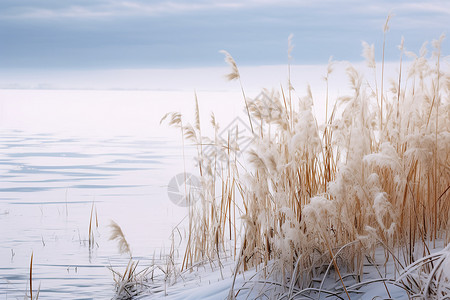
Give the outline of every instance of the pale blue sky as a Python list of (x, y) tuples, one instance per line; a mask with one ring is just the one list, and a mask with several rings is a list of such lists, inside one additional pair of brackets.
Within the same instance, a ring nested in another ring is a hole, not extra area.
[[(414, 1), (391, 1), (383, 0), (371, 1), (349, 0), (341, 1), (323, 0), (309, 1), (277, 0), (195, 0), (191, 1), (133, 0), (0, 0), (0, 69), (75, 69), (174, 68), (214, 66), (223, 65), (223, 56), (217, 51), (227, 49), (240, 65), (284, 64), (287, 60), (287, 36), (294, 34), (294, 64), (325, 64), (331, 55), (338, 60), (361, 61), (361, 40), (376, 44), (377, 59), (381, 57), (382, 27), (389, 12), (394, 13), (387, 39), (387, 60), (397, 60), (399, 55), (396, 46), (400, 43), (401, 35), (405, 36), (405, 44), (408, 49), (417, 52), (424, 41), (435, 39), (450, 30), (450, 0)], [(444, 53), (449, 53), (449, 37), (443, 44)]]

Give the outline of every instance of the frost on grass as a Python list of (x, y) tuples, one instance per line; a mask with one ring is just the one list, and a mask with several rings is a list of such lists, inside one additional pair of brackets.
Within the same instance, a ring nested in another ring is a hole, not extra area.
[[(407, 295), (438, 299), (449, 296), (449, 248), (433, 253), (430, 249), (450, 243), (450, 133), (450, 76), (447, 65), (442, 62), (440, 46), (441, 39), (432, 43), (434, 48), (430, 57), (425, 45), (417, 55), (407, 51), (402, 40), (400, 51), (412, 60), (407, 71), (401, 71), (397, 78), (392, 79), (389, 86), (368, 80), (353, 67), (348, 65), (347, 72), (352, 94), (332, 100), (326, 99), (326, 124), (318, 124), (312, 109), (315, 100), (309, 86), (305, 96), (297, 96), (290, 82), (278, 91), (265, 90), (262, 97), (247, 99), (242, 87), (246, 107), (255, 137), (252, 146), (242, 153), (236, 136), (225, 141), (218, 139), (215, 118), (211, 122), (216, 131), (213, 137), (202, 137), (198, 117), (195, 126), (186, 125), (179, 113), (171, 114), (170, 123), (180, 128), (182, 135), (197, 146), (199, 174), (202, 185), (198, 201), (190, 207), (187, 243), (181, 270), (191, 269), (198, 261), (220, 261), (226, 256), (237, 260), (235, 275), (254, 267), (265, 283), (264, 287), (277, 297), (292, 296), (310, 296), (324, 294), (339, 297), (356, 293), (370, 283), (379, 282), (390, 298), (390, 287), (399, 289)], [(363, 54), (369, 67), (377, 74), (374, 47), (363, 42)], [(339, 279), (332, 291), (323, 289), (324, 275), (333, 273)], [(225, 51), (226, 60), (233, 69), (228, 79), (240, 79), (235, 60)], [(393, 264), (390, 279), (378, 264), (389, 261)], [(202, 145), (207, 143), (215, 146), (212, 155), (203, 155)], [(373, 268), (378, 277), (365, 280), (367, 268)], [(328, 87), (332, 69), (331, 63), (325, 78)], [(375, 256), (381, 248), (384, 257)], [(383, 32), (389, 29), (387, 21)]]

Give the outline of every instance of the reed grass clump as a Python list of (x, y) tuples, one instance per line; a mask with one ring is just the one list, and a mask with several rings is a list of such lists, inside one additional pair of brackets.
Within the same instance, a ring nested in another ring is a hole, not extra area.
[(139, 271), (137, 269), (140, 261), (134, 261), (131, 257), (123, 273), (113, 269), (114, 268), (110, 267), (109, 268), (113, 275), (113, 279), (115, 283), (115, 290), (116, 294), (113, 298), (114, 300), (127, 299), (131, 299), (137, 296), (142, 293), (142, 291), (149, 289), (150, 287), (148, 280), (148, 275), (151, 271), (149, 266)]
[[(312, 287), (317, 278), (333, 269), (341, 284), (341, 295), (350, 298), (342, 274), (353, 273), (358, 283), (364, 280), (364, 266), (380, 247), (384, 248), (385, 260), (393, 259), (398, 272), (405, 271), (398, 281), (384, 282), (401, 285), (410, 296), (419, 295), (436, 299), (449, 296), (448, 272), (443, 268), (444, 260), (448, 266), (448, 247), (438, 256), (433, 256), (431, 248), (450, 242), (450, 75), (447, 64), (443, 66), (441, 48), (442, 37), (432, 43), (433, 51), (429, 56), (425, 45), (418, 55), (407, 51), (401, 41), (398, 77), (384, 84), (384, 44), (381, 85), (367, 80), (352, 66), (348, 65), (347, 74), (353, 93), (337, 99), (329, 99), (328, 85), (334, 67), (331, 61), (324, 79), (327, 87), (326, 100), (326, 122), (319, 125), (312, 110), (315, 100), (309, 85), (305, 96), (297, 97), (290, 81), (278, 91), (264, 91), (264, 97), (247, 98), (241, 85), (250, 125), (254, 134), (252, 146), (244, 151), (239, 150), (238, 129), (224, 140), (217, 137), (218, 126), (212, 114), (211, 123), (216, 134), (212, 137), (202, 137), (197, 101), (195, 124), (191, 125), (178, 113), (172, 113), (170, 123), (180, 128), (184, 138), (197, 145), (199, 174), (201, 180), (200, 199), (189, 207), (189, 233), (182, 268), (187, 268), (197, 261), (233, 256), (237, 259), (236, 273), (252, 267), (263, 268), (265, 274), (289, 289), (288, 299), (294, 290), (301, 291)], [(369, 67), (377, 74), (374, 47), (365, 43), (363, 54)], [(230, 54), (225, 53), (227, 62), (233, 67), (231, 79), (240, 79), (236, 64)], [(214, 145), (213, 155), (204, 155), (203, 146)], [(405, 75), (403, 63), (404, 55), (411, 59)], [(441, 278), (444, 285), (432, 292)], [(433, 257), (439, 260), (440, 272)], [(286, 296), (284, 288), (278, 296)], [(384, 33), (389, 29), (386, 22)]]

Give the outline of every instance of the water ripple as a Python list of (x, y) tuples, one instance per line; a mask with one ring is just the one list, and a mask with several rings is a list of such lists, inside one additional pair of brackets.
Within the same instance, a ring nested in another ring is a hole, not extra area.
[[(118, 252), (108, 239), (107, 221), (115, 216), (129, 215), (131, 219), (136, 218), (136, 209), (155, 199), (154, 188), (162, 185), (158, 180), (167, 163), (175, 157), (165, 141), (156, 141), (149, 139), (136, 139), (126, 136), (103, 139), (57, 136), (50, 134), (29, 134), (19, 131), (0, 131), (0, 298), (7, 294), (8, 299), (24, 298), (29, 271), (30, 254), (34, 252), (33, 290), (41, 283), (40, 298), (63, 299), (110, 299), (115, 294), (111, 273), (107, 268), (110, 264), (123, 270), (128, 263), (129, 257), (114, 256)], [(87, 239), (90, 214), (104, 227), (102, 232), (96, 227), (96, 247), (90, 250)]]

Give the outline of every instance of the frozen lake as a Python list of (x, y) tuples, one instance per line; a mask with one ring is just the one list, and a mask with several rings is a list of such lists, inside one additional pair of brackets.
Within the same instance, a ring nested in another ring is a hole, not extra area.
[[(81, 90), (0, 90), (0, 299), (23, 298), (28, 285), (30, 257), (34, 254), (33, 275), (33, 290), (41, 283), (40, 299), (70, 299), (111, 298), (114, 294), (114, 283), (108, 265), (122, 272), (128, 262), (128, 256), (119, 254), (116, 243), (108, 240), (110, 233), (109, 223), (112, 219), (120, 225), (132, 249), (133, 256), (143, 266), (151, 264), (153, 257), (158, 258), (170, 244), (170, 236), (173, 229), (186, 216), (187, 210), (172, 203), (167, 195), (167, 185), (172, 178), (185, 170), (195, 172), (192, 157), (194, 149), (187, 147), (184, 165), (180, 131), (159, 122), (166, 112), (181, 111), (188, 121), (194, 121), (194, 91), (184, 87), (183, 91)], [(213, 111), (221, 128), (227, 128), (238, 116), (245, 125), (247, 119), (241, 92), (237, 83), (222, 83), (225, 71), (221, 69), (197, 93), (199, 102), (203, 134), (212, 136), (213, 131), (210, 125), (210, 115)], [(253, 68), (244, 83), (248, 97), (256, 97), (262, 87), (278, 87), (285, 74), (284, 68)], [(297, 94), (301, 96), (306, 89), (306, 78), (313, 79), (313, 95), (324, 102), (324, 83), (321, 76), (324, 70), (310, 67), (294, 69), (293, 78), (299, 81)], [(100, 226), (95, 229), (95, 246), (89, 250), (88, 237), (91, 210), (93, 206)], [(315, 99), (315, 109), (320, 124), (324, 116), (323, 110)], [(334, 88), (333, 93), (337, 96), (343, 93), (342, 88)], [(314, 70), (315, 79), (308, 70)]]
[[(132, 249), (133, 257), (140, 260), (140, 266), (150, 265), (154, 256), (157, 260), (170, 244), (170, 232), (186, 215), (187, 210), (172, 203), (167, 196), (167, 185), (171, 178), (184, 171), (180, 133), (166, 124), (159, 124), (161, 118), (167, 111), (181, 111), (193, 114), (194, 92), (109, 91), (3, 90), (0, 94), (0, 299), (23, 298), (28, 287), (30, 257), (33, 252), (33, 290), (41, 284), (40, 299), (106, 299), (114, 296), (114, 284), (108, 265), (122, 272), (128, 262), (128, 256), (119, 254), (116, 242), (108, 240), (110, 233), (109, 223), (112, 219), (120, 225)], [(200, 104), (204, 111), (205, 123), (209, 123), (210, 110), (226, 112), (223, 116), (232, 117), (234, 113), (239, 114), (242, 107), (238, 93), (198, 93)], [(89, 225), (92, 206), (97, 217), (99, 227), (95, 229), (95, 246), (90, 250), (88, 240)], [(192, 152), (186, 147), (187, 169), (192, 169), (193, 165), (189, 158)]]

